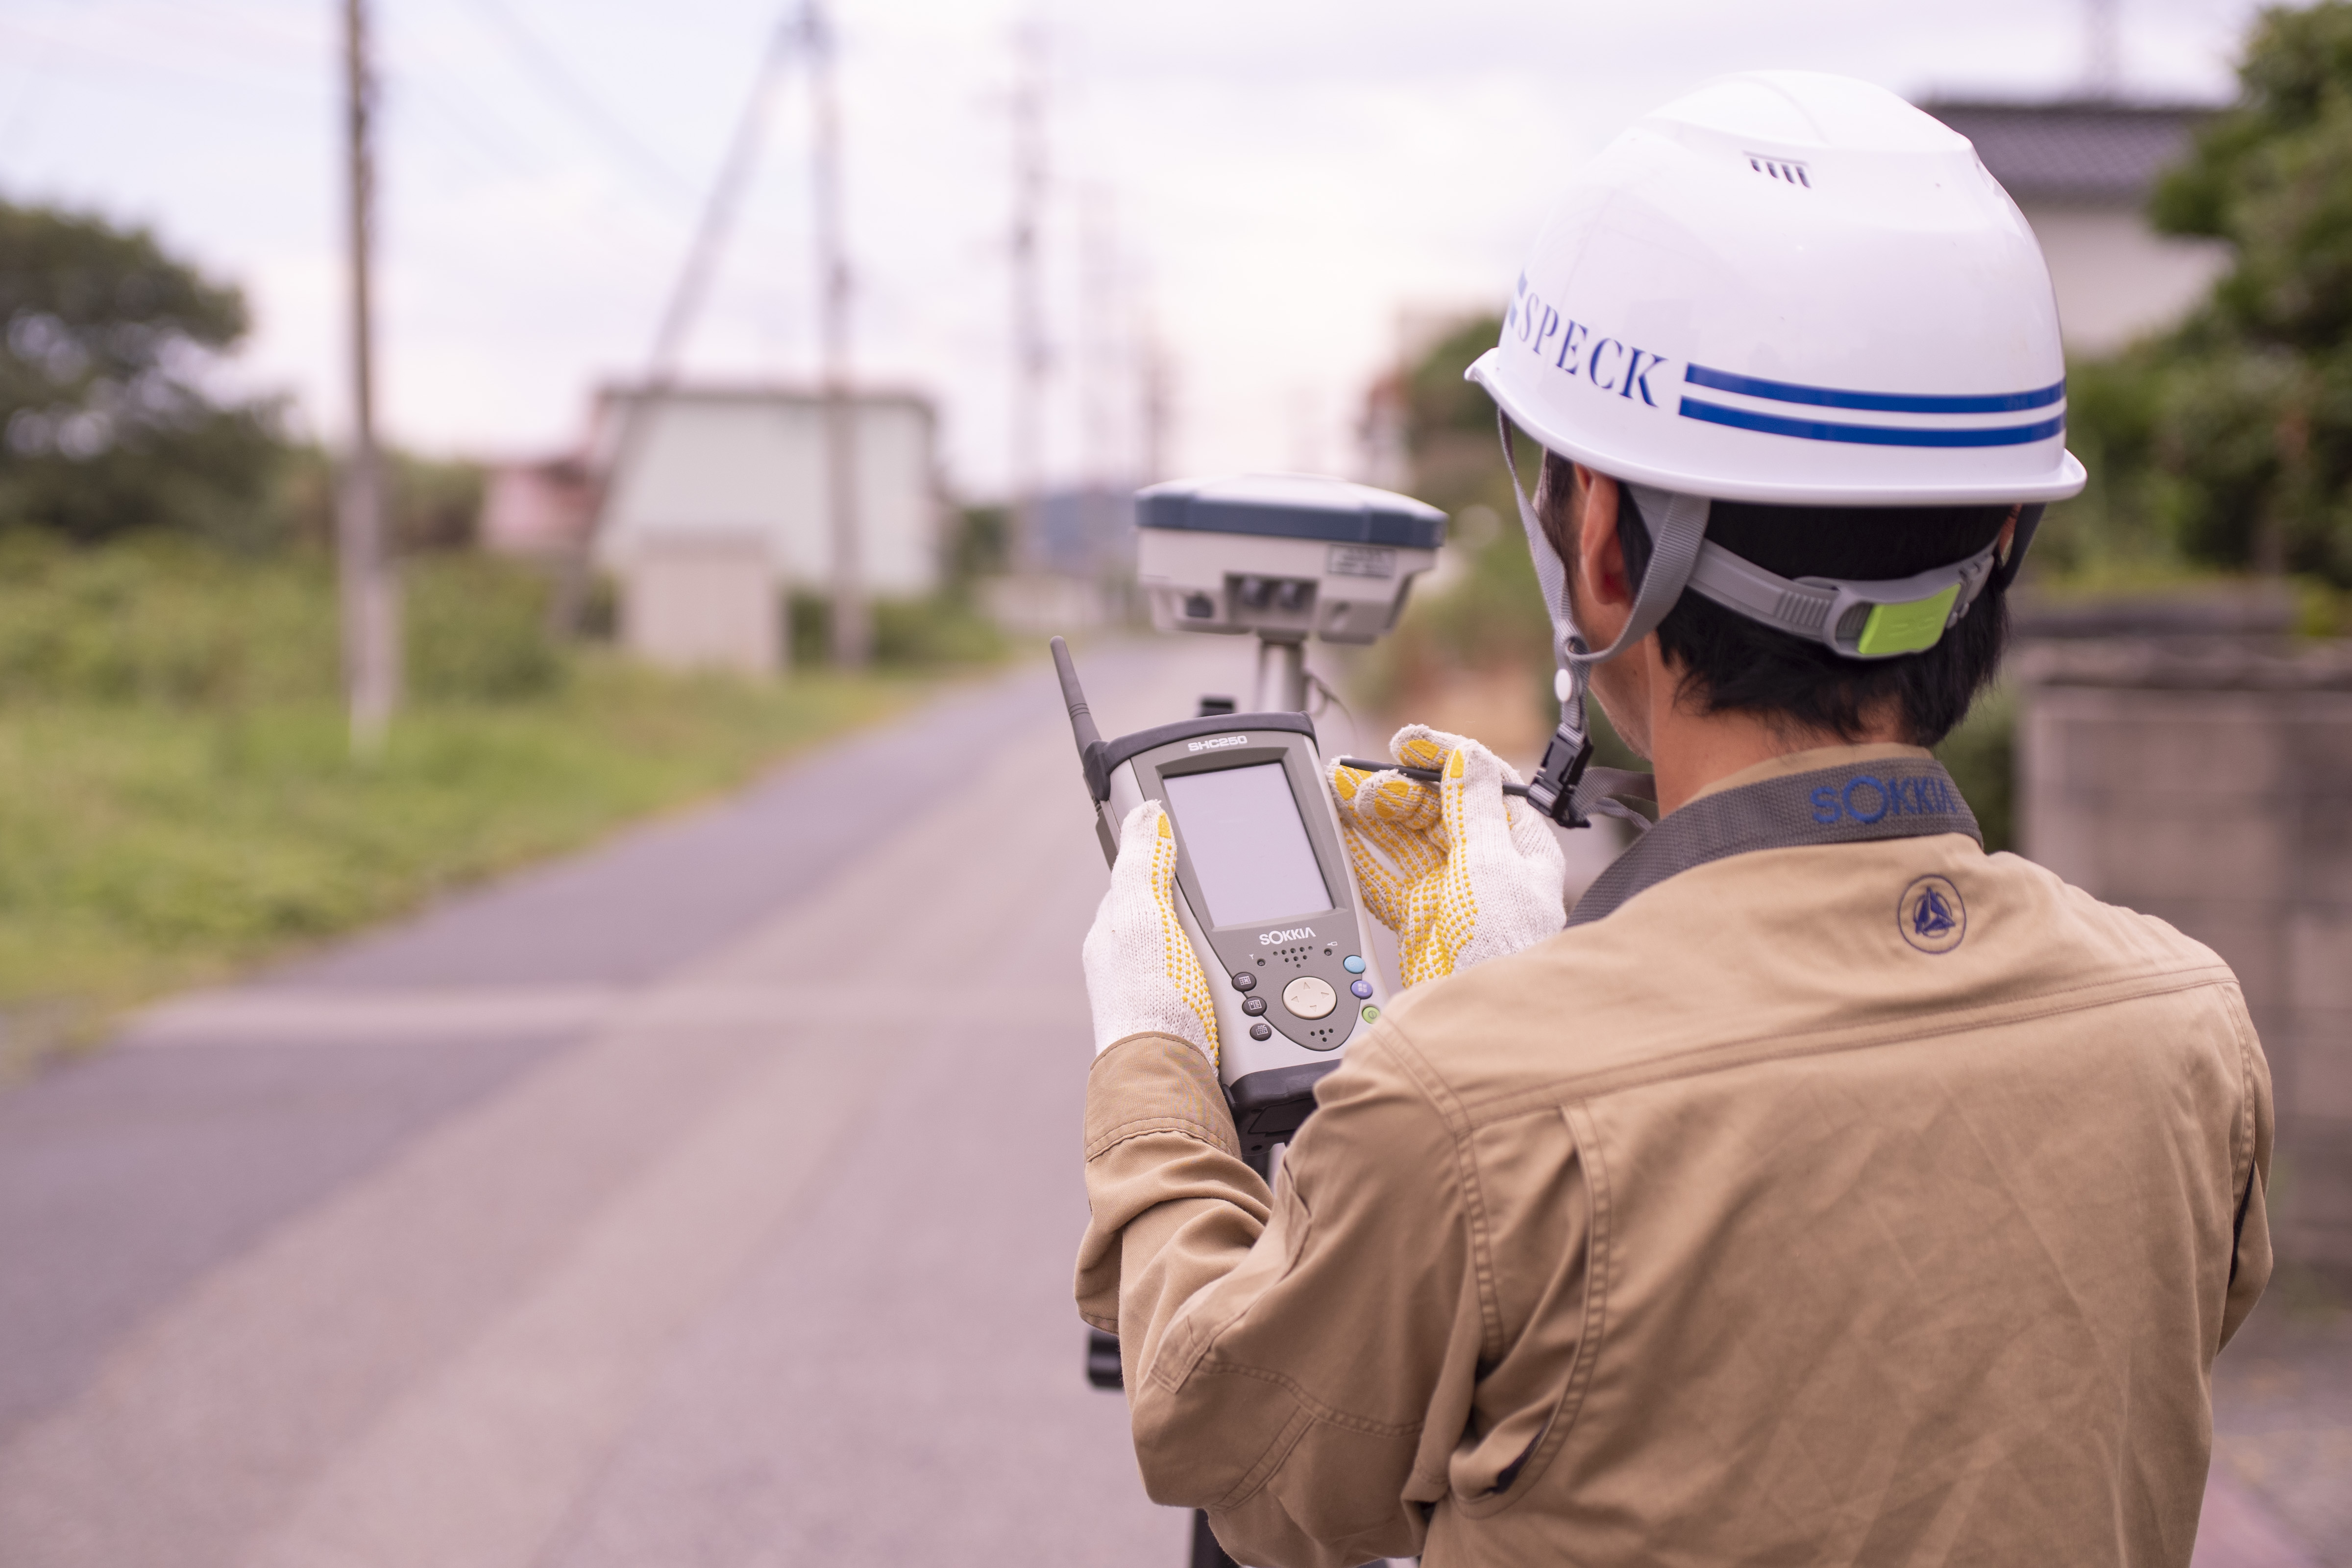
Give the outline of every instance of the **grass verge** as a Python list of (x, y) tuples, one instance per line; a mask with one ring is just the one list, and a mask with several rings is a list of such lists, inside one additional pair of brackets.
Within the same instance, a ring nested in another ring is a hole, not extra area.
[(626, 821), (723, 792), (791, 752), (907, 706), (929, 684), (910, 675), (803, 675), (777, 684), (662, 676), (601, 657), (572, 655), (561, 684), (526, 702), (425, 701), (403, 714), (383, 755), (366, 763), (352, 760), (339, 707), (320, 698), (204, 706), (18, 700), (0, 708), (0, 1079), (97, 1037), (121, 1008), (170, 989), (205, 982), (414, 908), (433, 894), (591, 843)]

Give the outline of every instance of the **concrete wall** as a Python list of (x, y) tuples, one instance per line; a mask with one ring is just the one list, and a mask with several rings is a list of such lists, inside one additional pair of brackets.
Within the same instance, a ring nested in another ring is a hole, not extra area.
[(2237, 972), (2273, 1071), (2281, 1136), (2272, 1208), (2283, 1256), (2352, 1272), (2352, 660), (2332, 651), (2304, 655), (2113, 643), (2031, 647), (2016, 662), (2021, 685), (2020, 814), (2023, 852), (2097, 897), (2155, 915), (2215, 949)]
[(646, 542), (631, 553), (622, 570), (621, 629), (624, 645), (636, 657), (661, 667), (678, 669), (714, 668), (757, 675), (775, 673), (782, 665), (783, 608), (764, 544), (754, 539), (676, 535)]

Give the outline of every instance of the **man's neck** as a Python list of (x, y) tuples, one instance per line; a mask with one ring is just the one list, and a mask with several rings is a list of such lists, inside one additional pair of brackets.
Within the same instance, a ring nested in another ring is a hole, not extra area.
[(1671, 812), (1723, 780), (1784, 755), (1817, 748), (1903, 741), (1900, 735), (1873, 733), (1849, 740), (1828, 732), (1776, 731), (1745, 715), (1718, 715), (1682, 729), (1671, 730), (1659, 737), (1654, 763), (1660, 811)]
[(1654, 769), (1660, 812), (1672, 812), (1718, 781), (1778, 757), (1815, 748), (1878, 742), (1905, 742), (1908, 739), (1892, 721), (1865, 722), (1860, 733), (1848, 737), (1740, 711), (1706, 713), (1696, 701), (1677, 699), (1678, 684), (1657, 662), (1654, 640), (1645, 647), (1648, 667), (1627, 693), (1640, 716), (1641, 732), (1625, 736), (1646, 752)]

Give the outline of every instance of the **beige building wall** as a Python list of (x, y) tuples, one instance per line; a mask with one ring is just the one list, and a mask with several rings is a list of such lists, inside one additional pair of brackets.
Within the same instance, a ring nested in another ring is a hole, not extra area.
[(2341, 1270), (2352, 1269), (2352, 661), (2331, 653), (2299, 656), (2108, 644), (2038, 647), (2021, 658), (2020, 812), (2023, 852), (2095, 896), (2159, 917), (2215, 950), (2236, 970), (2273, 1072), (2281, 1135), (2272, 1203), (2282, 1254)]
[(2098, 356), (2118, 351), (2139, 338), (2174, 326), (2194, 310), (2230, 265), (2232, 251), (2226, 242), (2161, 236), (2152, 230), (2138, 205), (2027, 200), (2020, 204), (2039, 241), (2050, 270), (2066, 348), (2071, 353)]
[(621, 618), (624, 647), (649, 663), (674, 669), (716, 669), (752, 675), (773, 674), (782, 664), (782, 605), (765, 544), (754, 538), (670, 536), (639, 543), (621, 569)]
[[(834, 543), (826, 480), (824, 403), (810, 393), (685, 386), (639, 413), (635, 428), (624, 430), (619, 402), (609, 396), (600, 417), (600, 460), (618, 464), (595, 543), (600, 562), (625, 574), (635, 552), (669, 539), (730, 534), (763, 541), (777, 581), (820, 591), (833, 580)], [(854, 400), (859, 575), (868, 594), (918, 596), (939, 584), (939, 511), (933, 416), (928, 405), (911, 396), (866, 394)]]

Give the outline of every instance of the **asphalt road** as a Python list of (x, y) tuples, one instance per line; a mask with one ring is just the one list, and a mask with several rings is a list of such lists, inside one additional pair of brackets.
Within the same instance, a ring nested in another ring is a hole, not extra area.
[[(912, 719), (807, 757), (732, 802), (653, 826), (250, 984), (181, 999), (142, 1018), (111, 1048), (0, 1096), (0, 1563), (10, 1568), (612, 1568), (963, 1563), (1177, 1567), (1188, 1521), (1141, 1496), (1118, 1398), (1086, 1387), (1068, 1275), (1084, 1214), (1076, 1149), (1089, 1028), (1076, 955), (1104, 875), (1050, 677), (1034, 669), (956, 692)], [(1086, 673), (1107, 733), (1184, 715), (1202, 690), (1248, 691), (1248, 647), (1206, 639), (1089, 656)], [(2279, 1563), (2258, 1496), (2223, 1498), (2252, 1533), (2213, 1565)]]

